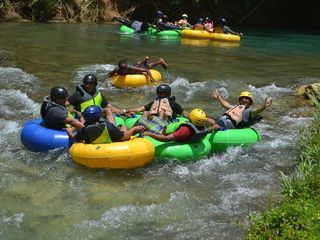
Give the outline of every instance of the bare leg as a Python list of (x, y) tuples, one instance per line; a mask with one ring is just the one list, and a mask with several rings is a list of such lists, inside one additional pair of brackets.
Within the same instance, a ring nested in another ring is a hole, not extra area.
[(147, 55), (142, 61), (138, 61), (137, 64), (146, 64), (147, 66), (147, 63), (149, 59), (149, 58)]
[(149, 64), (148, 65), (149, 69), (151, 69), (159, 65), (161, 65), (165, 70), (167, 69), (167, 65), (163, 58), (160, 58), (159, 61), (152, 62)]
[(131, 27), (131, 21), (128, 19), (127, 19), (120, 17), (116, 17), (116, 16), (112, 18), (113, 21), (116, 20), (121, 23), (129, 27)]

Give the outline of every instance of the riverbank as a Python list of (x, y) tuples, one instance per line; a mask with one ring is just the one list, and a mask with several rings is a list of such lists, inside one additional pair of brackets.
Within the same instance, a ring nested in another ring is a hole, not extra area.
[(298, 1), (293, 2), (288, 0), (281, 1), (271, 0), (248, 0), (245, 4), (241, 1), (230, 2), (226, 1), (196, 0), (187, 1), (175, 0), (156, 0), (152, 1), (136, 0), (129, 1), (117, 0), (101, 0), (97, 1), (85, 0), (71, 0), (67, 1), (41, 0), (26, 1), (22, 0), (5, 0), (0, 2), (0, 21), (21, 22), (21, 21), (42, 22), (110, 22), (113, 16), (118, 15), (142, 21), (151, 21), (155, 16), (155, 12), (159, 10), (163, 11), (168, 17), (168, 21), (174, 21), (181, 18), (181, 14), (188, 13), (190, 23), (195, 23), (199, 17), (209, 17), (215, 21), (222, 17), (226, 18), (230, 26), (238, 28), (260, 28), (296, 29), (300, 31), (317, 31), (319, 28), (320, 18), (318, 12), (320, 6), (320, 2), (312, 2), (312, 9), (306, 2)]
[(302, 131), (300, 140), (298, 144), (300, 151), (297, 161), (296, 170), (291, 176), (286, 176), (282, 173), (283, 188), (282, 193), (284, 197), (282, 202), (273, 206), (260, 216), (256, 215), (251, 218), (252, 224), (247, 233), (246, 239), (297, 239), (318, 239), (320, 235), (320, 207), (319, 203), (320, 199), (320, 114), (320, 105), (316, 105), (314, 113), (314, 119), (311, 125)]

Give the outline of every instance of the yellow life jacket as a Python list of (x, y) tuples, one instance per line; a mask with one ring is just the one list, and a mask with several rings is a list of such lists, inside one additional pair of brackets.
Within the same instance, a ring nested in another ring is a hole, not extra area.
[(243, 118), (243, 114), (246, 108), (245, 105), (237, 105), (232, 108), (231, 108), (225, 112), (225, 116), (226, 115), (228, 116), (238, 124), (242, 121)]
[(86, 107), (93, 105), (99, 106), (101, 108), (102, 103), (103, 99), (101, 94), (97, 88), (96, 91), (94, 95), (93, 96), (85, 91), (81, 85), (77, 85), (77, 91), (79, 91), (80, 92), (82, 96), (80, 100), (80, 111), (83, 112)]
[(106, 124), (103, 122), (98, 122), (97, 124), (91, 125), (86, 126), (86, 133), (88, 138), (92, 144), (108, 143), (112, 143), (112, 140)]
[(173, 112), (173, 111), (170, 105), (169, 100), (168, 98), (163, 98), (161, 99), (157, 99), (152, 105), (150, 109), (150, 115), (159, 115), (160, 110), (164, 111), (166, 116), (169, 118), (172, 118)]

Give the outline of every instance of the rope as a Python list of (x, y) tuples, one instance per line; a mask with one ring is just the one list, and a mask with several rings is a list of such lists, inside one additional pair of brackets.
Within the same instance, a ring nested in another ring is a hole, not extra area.
[(247, 14), (237, 22), (234, 26), (236, 26), (249, 16), (249, 15), (262, 5), (262, 3), (263, 3), (267, 0), (263, 0), (259, 2), (255, 8), (254, 8)]

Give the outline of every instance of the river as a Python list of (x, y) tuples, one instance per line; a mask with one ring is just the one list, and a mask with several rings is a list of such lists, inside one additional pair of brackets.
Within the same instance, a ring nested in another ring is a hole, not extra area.
[[(240, 44), (234, 44), (126, 35), (120, 34), (118, 25), (54, 24), (7, 23), (0, 25), (0, 97), (2, 106), (0, 110), (0, 239), (212, 239), (242, 239), (244, 235), (243, 225), (248, 224), (248, 215), (264, 211), (271, 200), (279, 200), (281, 188), (280, 171), (289, 174), (293, 171), (297, 152), (297, 141), (300, 129), (308, 124), (311, 119), (307, 113), (311, 109), (304, 99), (293, 95), (295, 87), (320, 80), (320, 36), (293, 32), (243, 30), (245, 35)], [(240, 91), (249, 90), (254, 94), (256, 103), (260, 103), (267, 97), (273, 98), (273, 105), (263, 113), (264, 119), (255, 126), (262, 134), (262, 141), (248, 148), (235, 147), (222, 154), (215, 154), (199, 161), (184, 163), (157, 159), (147, 166), (132, 170), (97, 170), (78, 165), (71, 160), (67, 150), (58, 150), (47, 153), (34, 153), (27, 150), (20, 142), (20, 131), (24, 122), (39, 115), (41, 102), (52, 86), (63, 85), (72, 93), (85, 74), (93, 73), (98, 76), (99, 86), (112, 104), (121, 109), (143, 105), (155, 97), (155, 87), (145, 87), (138, 89), (118, 89), (105, 82), (105, 75), (113, 69), (119, 60), (125, 57), (130, 63), (143, 58), (148, 55), (152, 61), (163, 57), (168, 64), (168, 70), (157, 68), (162, 74), (162, 81), (169, 84), (177, 101), (188, 111), (195, 107), (203, 108), (210, 116), (217, 117), (223, 113), (223, 109), (211, 96), (212, 89), (218, 89), (232, 102), (236, 101)]]

